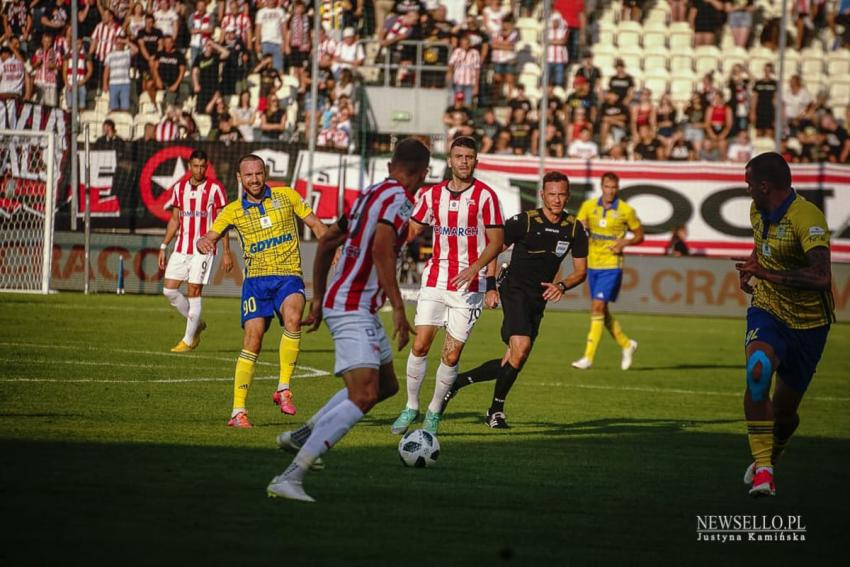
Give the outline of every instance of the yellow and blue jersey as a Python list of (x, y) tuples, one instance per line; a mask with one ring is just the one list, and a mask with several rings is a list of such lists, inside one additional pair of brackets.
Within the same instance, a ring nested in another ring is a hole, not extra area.
[(292, 188), (286, 187), (271, 188), (266, 185), (262, 200), (258, 203), (250, 202), (244, 197), (227, 205), (221, 210), (212, 227), (213, 231), (221, 234), (231, 227), (237, 230), (242, 246), (246, 278), (270, 276), (302, 275), (301, 261), (297, 226), (295, 216), (303, 219), (312, 213), (311, 209)]
[(624, 238), (629, 230), (634, 231), (641, 225), (633, 207), (618, 197), (612, 203), (611, 208), (605, 209), (601, 198), (585, 200), (580, 208), (576, 218), (583, 223), (589, 235), (588, 269), (622, 269), (624, 260), (623, 254), (615, 254), (609, 249), (617, 240)]
[[(823, 246), (829, 249), (830, 235), (823, 211), (794, 191), (779, 209), (769, 216), (764, 215), (752, 204), (750, 212), (751, 223), (754, 231), (755, 252), (759, 264), (766, 269), (773, 271), (793, 271), (807, 266), (806, 253), (816, 247)], [(758, 280), (753, 293), (752, 306), (768, 311), (792, 329), (808, 329), (830, 324), (835, 321), (833, 296), (830, 290), (819, 291), (797, 288), (769, 282), (765, 280)]]

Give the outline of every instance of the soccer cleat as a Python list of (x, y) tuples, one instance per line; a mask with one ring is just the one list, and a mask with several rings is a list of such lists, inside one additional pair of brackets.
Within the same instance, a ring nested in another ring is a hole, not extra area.
[(756, 471), (749, 494), (755, 498), (766, 496), (775, 496), (775, 485), (772, 471), (766, 468), (761, 468)]
[(444, 413), (450, 401), (455, 397), (459, 390), (453, 386), (445, 395), (441, 401), (440, 414)]
[(288, 415), (295, 415), (297, 410), (292, 401), (292, 394), (290, 390), (286, 389), (276, 391), (273, 395), (273, 400), (275, 405), (279, 406), (281, 412)]
[(748, 485), (752, 484), (755, 476), (756, 466), (755, 461), (748, 466), (745, 472), (743, 479), (744, 484)]
[(278, 497), (292, 500), (308, 502), (315, 502), (315, 499), (309, 496), (304, 490), (301, 482), (285, 478), (284, 474), (273, 478), (267, 487), (267, 495), (270, 497)]
[(489, 409), (485, 421), (490, 428), (497, 429), (506, 429), (510, 428), (506, 421), (506, 417), (504, 412), (498, 411), (491, 413)]
[(583, 370), (591, 368), (592, 364), (591, 360), (585, 357), (583, 357), (576, 361), (572, 362), (571, 366), (575, 368)]
[(231, 427), (242, 428), (251, 428), (253, 427), (249, 420), (246, 412), (239, 412), (228, 421), (227, 426)]
[(427, 410), (423, 422), (423, 430), (436, 436), (438, 430), (439, 424), (441, 417), (441, 413), (436, 412), (432, 412), (429, 410)]
[(622, 351), (621, 370), (628, 370), (632, 363), (634, 353), (637, 349), (638, 345), (637, 341), (631, 340), (629, 342), (629, 346), (623, 349)]
[(199, 339), (196, 337), (192, 344), (190, 345), (186, 343), (181, 339), (179, 343), (174, 347), (170, 349), (170, 352), (178, 353), (182, 353), (189, 352), (193, 350), (197, 347), (199, 343)]
[(406, 432), (410, 425), (417, 419), (419, 414), (417, 410), (406, 407), (400, 414), (391, 427), (391, 431), (393, 434), (400, 435)]
[[(302, 444), (298, 443), (293, 437), (291, 431), (287, 431), (280, 434), (276, 437), (276, 442), (279, 448), (293, 455), (298, 453), (302, 446)], [(325, 465), (321, 457), (317, 457), (310, 467), (311, 470), (323, 470)]]

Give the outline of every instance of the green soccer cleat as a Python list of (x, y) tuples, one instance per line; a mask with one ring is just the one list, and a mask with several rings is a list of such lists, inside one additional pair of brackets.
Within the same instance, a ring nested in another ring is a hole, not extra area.
[(428, 410), (423, 421), (423, 430), (435, 436), (437, 435), (438, 428), (442, 413), (436, 412), (432, 412)]
[(417, 410), (406, 407), (400, 414), (391, 427), (391, 431), (393, 434), (400, 435), (406, 432), (410, 425), (417, 419), (419, 414), (418, 410)]

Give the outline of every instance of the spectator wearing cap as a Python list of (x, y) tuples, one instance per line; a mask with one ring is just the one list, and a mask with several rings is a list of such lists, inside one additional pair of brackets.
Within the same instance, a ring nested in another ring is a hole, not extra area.
[(507, 16), (502, 22), (501, 30), (492, 37), (491, 45), (492, 49), (491, 61), (493, 65), (493, 81), (494, 97), (499, 98), (503, 96), (505, 91), (511, 92), (515, 81), (516, 45), (519, 39), (519, 33), (515, 28), (512, 16)]
[(459, 37), (458, 45), (453, 51), (448, 61), (447, 80), (451, 80), (455, 95), (462, 94), (465, 106), (472, 106), (474, 98), (478, 96), (478, 90), (481, 65), (481, 60), (479, 52), (471, 47), (469, 37), (465, 33)]
[(465, 97), (463, 92), (456, 91), (453, 96), (453, 102), (445, 110), (443, 116), (443, 123), (447, 128), (453, 123), (453, 114), (456, 112), (462, 112), (469, 121), (472, 117), (472, 111), (465, 103)]
[(163, 105), (167, 106), (173, 104), (177, 105), (181, 104), (182, 95), (180, 87), (186, 71), (185, 56), (182, 51), (176, 48), (174, 38), (167, 34), (163, 39), (161, 49), (154, 59), (154, 65), (152, 69), (157, 90), (165, 90)]
[(305, 92), (306, 77), (304, 67), (309, 64), (312, 41), (312, 36), (309, 17), (306, 12), (306, 8), (302, 0), (295, 0), (292, 8), (293, 12), (291, 18), (286, 22), (284, 30), (285, 34), (284, 38), (285, 54), (291, 70), (293, 70), (299, 83), (299, 89), (301, 93)]
[(0, 50), (0, 100), (14, 99), (21, 100), (25, 93), (28, 95), (29, 78), (26, 72), (25, 64), (22, 56), (17, 50), (13, 50), (11, 46), (4, 45)]
[(565, 87), (565, 74), (567, 65), (570, 59), (567, 46), (568, 36), (568, 30), (565, 22), (559, 12), (555, 11), (549, 21), (547, 29), (549, 43), (548, 43), (546, 59), (549, 70), (549, 84), (554, 86)]
[[(570, 125), (575, 121), (576, 110), (580, 108), (584, 110), (586, 118), (592, 123), (595, 123), (597, 118), (597, 102), (595, 94), (591, 89), (587, 79), (583, 75), (579, 75), (574, 78), (573, 84), (574, 90), (567, 98), (566, 102), (565, 125), (565, 129), (568, 133), (572, 129)], [(570, 136), (570, 140), (578, 136), (578, 131), (576, 131), (574, 136)]]
[[(63, 75), (65, 82), (65, 96), (66, 106), (69, 110), (72, 108), (74, 98), (76, 97), (79, 110), (86, 108), (86, 104), (87, 90), (86, 85), (91, 78), (93, 71), (93, 65), (86, 49), (82, 38), (78, 38), (77, 43), (77, 53), (76, 62), (72, 61), (73, 53), (69, 53), (67, 57), (63, 60)], [(72, 87), (73, 83), (73, 77), (76, 72), (77, 79), (77, 90), (75, 94)]]
[(615, 74), (609, 80), (608, 89), (616, 94), (620, 102), (626, 105), (630, 104), (634, 95), (635, 85), (634, 78), (626, 72), (624, 60), (618, 58), (615, 61)]
[(211, 40), (207, 40), (201, 52), (193, 62), (191, 75), (193, 90), (196, 96), (196, 112), (206, 113), (208, 104), (217, 96), (222, 96), (219, 88), (221, 83), (220, 62), (230, 56), (230, 51)]
[(575, 78), (582, 77), (587, 81), (591, 92), (598, 96), (602, 95), (599, 91), (600, 87), (601, 71), (593, 63), (593, 57), (592, 52), (586, 51), (582, 54), (581, 63), (575, 73)]
[(365, 62), (365, 52), (363, 46), (357, 42), (357, 39), (353, 28), (348, 27), (343, 30), (343, 40), (336, 47), (331, 68), (334, 77), (338, 78), (343, 69), (351, 69), (354, 73), (357, 68)]
[[(583, 43), (583, 32), (586, 26), (586, 21), (585, 4), (584, 0), (555, 0), (553, 7), (563, 18), (568, 29), (568, 49), (569, 61), (577, 61), (579, 56), (579, 50)], [(588, 77), (592, 87), (595, 87), (595, 82)]]
[(233, 24), (224, 29), (224, 39), (221, 45), (229, 54), (223, 58), (221, 73), (220, 93), (224, 96), (234, 95), (247, 87), (247, 77), (250, 70), (250, 53), (246, 45), (237, 34), (237, 27)]
[(278, 6), (278, 0), (259, 0), (257, 5), (260, 6), (255, 15), (255, 47), (258, 54), (271, 54), (273, 67), (279, 72), (283, 72), (284, 41), (286, 14), (284, 10)]
[(54, 39), (52, 35), (46, 33), (41, 36), (41, 45), (32, 57), (31, 62), (34, 74), (34, 81), (37, 101), (48, 106), (57, 106), (58, 100), (59, 79), (62, 68), (62, 59), (54, 44)]
[(189, 18), (188, 23), (188, 27), (190, 35), (190, 56), (192, 61), (195, 61), (201, 53), (206, 42), (211, 39), (214, 27), (212, 17), (207, 11), (207, 5), (205, 0), (197, 0), (196, 8)]
[(103, 80), (103, 90), (109, 92), (109, 111), (130, 111), (130, 96), (131, 84), (130, 71), (132, 55), (138, 51), (136, 46), (128, 42), (123, 30), (116, 39), (116, 47), (108, 54), (104, 63)]

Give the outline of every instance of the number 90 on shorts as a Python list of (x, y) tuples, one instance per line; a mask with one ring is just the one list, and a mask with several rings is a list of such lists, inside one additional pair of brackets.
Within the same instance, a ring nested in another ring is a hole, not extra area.
[(423, 287), (420, 292), (414, 324), (440, 327), (444, 327), (451, 336), (460, 341), (466, 342), (475, 324), (480, 317), (484, 304), (484, 292), (474, 292), (452, 291)]

